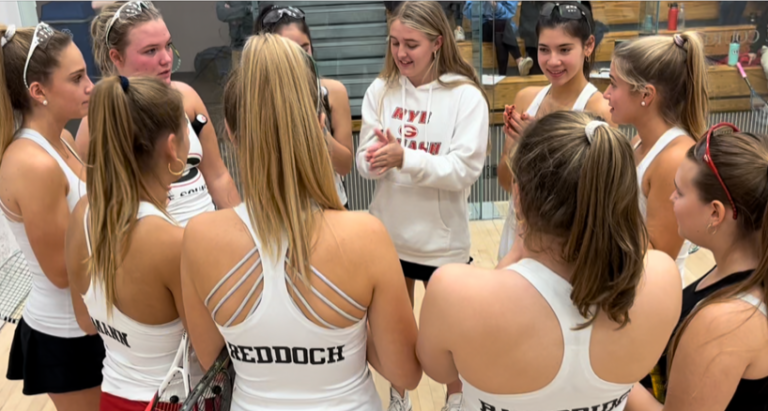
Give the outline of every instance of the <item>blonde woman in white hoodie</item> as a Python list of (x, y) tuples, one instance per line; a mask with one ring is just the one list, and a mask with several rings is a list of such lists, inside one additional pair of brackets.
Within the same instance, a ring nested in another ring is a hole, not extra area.
[[(485, 159), (488, 140), (489, 116), (487, 99), (474, 69), (461, 57), (445, 15), (438, 2), (404, 2), (390, 18), (389, 46), (383, 71), (366, 92), (362, 109), (361, 141), (356, 154), (357, 167), (362, 176), (378, 181), (369, 211), (381, 220), (392, 237), (402, 265), (412, 303), (415, 281), (420, 280), (427, 284), (432, 274), (439, 266), (450, 263), (469, 263), (470, 244), (468, 198), (470, 189), (480, 175)], [(411, 409), (407, 394), (394, 388), (391, 392), (390, 410), (406, 411)], [(460, 388), (449, 385), (449, 394)]]

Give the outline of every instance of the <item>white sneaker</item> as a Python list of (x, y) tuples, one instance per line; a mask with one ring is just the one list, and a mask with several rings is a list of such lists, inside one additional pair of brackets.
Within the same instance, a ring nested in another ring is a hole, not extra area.
[(523, 57), (518, 65), (518, 69), (521, 76), (527, 76), (529, 73), (533, 65), (533, 61), (531, 57)]
[(397, 391), (394, 388), (390, 387), (390, 403), (387, 411), (412, 411), (412, 405), (409, 396), (408, 392), (406, 390), (404, 397), (401, 397)]
[(463, 29), (461, 26), (457, 26), (454, 32), (456, 42), (457, 41), (465, 41), (465, 34)]
[(462, 393), (457, 393), (449, 396), (444, 407), (440, 411), (461, 411), (462, 401), (463, 398)]

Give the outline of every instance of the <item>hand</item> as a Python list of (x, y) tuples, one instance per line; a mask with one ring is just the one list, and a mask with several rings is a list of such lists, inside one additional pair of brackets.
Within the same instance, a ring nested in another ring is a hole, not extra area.
[(373, 170), (378, 170), (378, 174), (382, 174), (390, 169), (402, 167), (404, 155), (404, 149), (398, 142), (389, 129), (386, 129), (386, 136), (382, 130), (375, 130), (375, 134), (380, 141), (369, 149), (367, 154), (370, 154), (374, 147), (379, 146), (372, 154), (369, 162)]
[(749, 64), (751, 65), (756, 58), (758, 56), (754, 53), (748, 53), (749, 58), (748, 63)]
[(531, 122), (530, 116), (526, 113), (519, 114), (515, 111), (511, 111), (508, 115), (505, 111), (503, 114), (504, 122), (504, 131), (506, 136), (516, 142), (518, 142), (524, 131)]

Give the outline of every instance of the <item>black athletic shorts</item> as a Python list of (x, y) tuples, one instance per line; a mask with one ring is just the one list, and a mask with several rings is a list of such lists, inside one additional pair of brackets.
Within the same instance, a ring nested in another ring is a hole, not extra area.
[(27, 395), (48, 394), (46, 393), (60, 394), (83, 390), (100, 386), (102, 382), (102, 363), (105, 356), (105, 348), (100, 336), (96, 335), (71, 338), (62, 338), (42, 333), (29, 327), (22, 318), (17, 325), (11, 347), (6, 378), (10, 380), (23, 380), (23, 394)]
[[(437, 269), (439, 267), (428, 266), (410, 262), (400, 260), (401, 266), (405, 277), (408, 278), (428, 282), (433, 274)], [(471, 264), (473, 260), (471, 256), (466, 264)]]

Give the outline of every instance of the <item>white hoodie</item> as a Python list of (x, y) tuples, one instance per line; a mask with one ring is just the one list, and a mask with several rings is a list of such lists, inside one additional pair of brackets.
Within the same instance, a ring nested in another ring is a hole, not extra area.
[[(400, 76), (400, 86), (387, 89), (384, 79), (377, 78), (367, 90), (362, 107), (362, 125), (356, 163), (360, 174), (365, 178), (378, 180), (369, 211), (383, 222), (393, 240), (400, 259), (410, 262), (435, 267), (449, 263), (465, 263), (469, 260), (470, 244), (468, 201), (470, 189), (481, 173), (486, 155), (489, 127), (489, 108), (480, 90), (469, 83), (448, 89), (436, 81), (415, 88), (407, 78)], [(405, 148), (402, 169), (391, 169), (382, 175), (371, 169), (365, 158), (367, 148), (378, 141), (373, 132), (377, 129), (390, 131)], [(470, 79), (456, 74), (444, 74), (440, 79), (445, 83)]]

